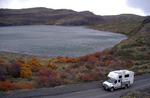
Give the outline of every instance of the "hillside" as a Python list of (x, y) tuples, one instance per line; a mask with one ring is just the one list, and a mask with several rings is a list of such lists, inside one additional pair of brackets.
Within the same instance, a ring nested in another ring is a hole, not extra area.
[(104, 19), (100, 16), (98, 16), (94, 14), (93, 13), (88, 11), (78, 12), (72, 10), (64, 9), (59, 9), (57, 10), (45, 8), (40, 7), (38, 8), (20, 9), (0, 9), (0, 26), (4, 26), (21, 25), (36, 25), (40, 24), (45, 25), (91, 25), (101, 23), (105, 22), (104, 21)]
[(113, 48), (115, 52), (115, 55), (118, 56), (123, 59), (130, 59), (134, 61), (134, 70), (137, 71), (136, 67), (137, 68), (138, 68), (140, 72), (146, 72), (146, 71), (150, 72), (150, 17), (147, 17), (139, 26), (132, 30), (132, 34), (129, 38), (129, 39), (126, 40), (121, 42), (121, 43), (117, 45)]
[(104, 31), (108, 31), (112, 32), (121, 33), (127, 35), (127, 36), (130, 35), (130, 31), (131, 33), (133, 29), (141, 24), (141, 22), (146, 18), (141, 16), (130, 14), (122, 14), (120, 15), (104, 16), (103, 17), (103, 18), (105, 21), (106, 22), (101, 24), (95, 25), (90, 26), (90, 28)]
[(127, 21), (123, 23), (121, 21), (117, 21), (114, 23), (106, 23), (109, 25), (103, 24), (102, 24), (90, 27), (92, 28), (100, 30), (108, 31), (112, 31), (120, 33), (125, 34), (128, 36), (128, 39), (123, 41), (112, 48), (113, 49), (111, 49), (107, 51), (111, 51), (112, 54), (111, 55), (115, 58), (122, 61), (130, 61), (134, 64), (133, 65), (131, 69), (135, 71), (137, 74), (141, 73), (150, 72), (150, 18), (149, 16), (134, 20), (134, 22)]
[[(101, 30), (107, 30), (116, 32), (119, 29), (115, 28), (115, 29), (111, 26), (116, 25), (119, 27), (117, 28), (121, 28), (122, 25), (124, 25), (130, 29), (132, 29), (129, 27), (135, 27), (135, 24), (139, 24), (144, 18), (144, 17), (136, 15), (129, 14), (125, 14), (108, 16), (102, 16), (96, 15), (91, 12), (87, 11), (77, 12), (72, 10), (66, 9), (52, 9), (41, 7), (35, 7), (37, 8), (19, 9), (0, 9), (0, 26), (5, 26), (24, 25), (95, 25), (101, 28), (104, 28)], [(124, 27), (123, 29), (122, 27), (122, 31), (125, 31)], [(120, 25), (121, 23), (121, 27)]]

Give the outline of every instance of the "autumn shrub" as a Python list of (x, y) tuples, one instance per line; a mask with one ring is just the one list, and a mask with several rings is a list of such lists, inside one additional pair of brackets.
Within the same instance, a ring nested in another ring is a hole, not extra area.
[(99, 56), (96, 55), (98, 54), (94, 55), (88, 55), (80, 57), (79, 56), (79, 61), (82, 62), (84, 62), (92, 64), (97, 64), (98, 65), (100, 63)]
[(77, 63), (78, 62), (78, 58), (74, 58), (64, 57), (57, 57), (56, 60), (57, 58), (56, 62), (59, 63)]
[(87, 56), (82, 56), (78, 58), (79, 60), (79, 62), (86, 62), (89, 55), (85, 55)]
[(97, 52), (93, 54), (96, 58), (101, 58), (102, 52)]
[(79, 78), (80, 78), (80, 81), (87, 82), (88, 81), (92, 81), (99, 80), (101, 75), (98, 73), (100, 72), (96, 72), (92, 71), (94, 72), (83, 73), (81, 74)]
[(126, 62), (126, 65), (124, 65), (128, 68), (132, 68), (134, 66), (134, 62), (132, 60), (128, 60), (124, 62)]
[(68, 73), (66, 72), (60, 72), (60, 78), (62, 79), (66, 79), (68, 75)]
[(38, 76), (37, 81), (36, 79), (37, 84), (37, 87), (49, 87), (51, 85), (49, 83), (50, 79), (49, 78), (51, 77), (42, 76)]
[(77, 63), (78, 62), (78, 58), (67, 58), (66, 64), (67, 63)]
[(27, 64), (22, 64), (21, 66), (20, 77), (25, 78), (29, 78), (33, 75), (32, 74), (31, 66)]
[(90, 70), (94, 68), (95, 66), (91, 64), (85, 64), (84, 66), (88, 69)]
[(99, 59), (96, 57), (92, 55), (87, 58), (87, 62), (89, 62), (93, 64), (99, 64)]
[(55, 62), (60, 63), (66, 63), (67, 61), (66, 57), (57, 57), (56, 59), (58, 60)]
[(89, 73), (83, 73), (80, 78), (82, 82), (83, 80), (85, 82), (94, 80), (93, 76)]
[(14, 77), (16, 77), (14, 78), (20, 77), (20, 73), (21, 67), (20, 63), (19, 63), (15, 61), (14, 62), (13, 61), (11, 65), (10, 63), (10, 66), (8, 70), (9, 70), (9, 74)]
[(5, 64), (6, 61), (2, 58), (0, 58), (0, 65), (3, 64)]
[(27, 83), (29, 82), (25, 83), (27, 82), (19, 82), (14, 84), (16, 90), (17, 89), (33, 89), (34, 87), (32, 83)]
[(106, 60), (103, 62), (103, 66), (108, 66), (112, 64), (113, 64), (113, 60)]
[(13, 83), (7, 80), (5, 81), (0, 81), (0, 90), (4, 91), (13, 90), (15, 89), (15, 87)]
[(39, 72), (39, 76), (37, 80), (37, 81), (40, 87), (41, 86), (48, 87), (50, 86), (52, 86), (50, 87), (59, 85), (63, 82), (62, 81), (60, 74), (56, 71), (54, 71), (44, 68), (46, 69), (41, 69)]
[(76, 81), (81, 81), (81, 77), (84, 75), (80, 72), (78, 73), (76, 73), (75, 77)]
[(89, 68), (86, 67), (88, 66), (80, 66), (77, 70), (77, 71), (84, 72), (88, 72), (92, 69), (94, 68), (89, 69)]
[(52, 70), (56, 70), (58, 67), (58, 65), (50, 61), (49, 60), (48, 67), (49, 68)]
[(0, 81), (4, 81), (6, 78), (7, 73), (7, 69), (4, 65), (0, 65)]
[(35, 72), (39, 71), (42, 65), (40, 62), (40, 60), (36, 58), (32, 58), (32, 59), (28, 61), (28, 63), (31, 67), (31, 69), (34, 73)]
[(63, 82), (63, 84), (67, 85), (68, 84), (73, 84), (75, 81), (68, 79), (64, 79)]
[(6, 61), (4, 59), (0, 58), (0, 81), (3, 80), (3, 82), (6, 78), (7, 73), (8, 75), (7, 66), (5, 63)]

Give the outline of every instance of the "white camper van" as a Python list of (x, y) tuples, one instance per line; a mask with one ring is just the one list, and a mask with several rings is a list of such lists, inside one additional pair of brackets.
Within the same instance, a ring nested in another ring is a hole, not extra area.
[(117, 70), (115, 71), (111, 71), (108, 75), (109, 80), (108, 78), (108, 80), (103, 82), (103, 86), (105, 90), (115, 91), (114, 90), (114, 89), (123, 88), (127, 88), (131, 86), (133, 84), (134, 80), (134, 72), (127, 70)]

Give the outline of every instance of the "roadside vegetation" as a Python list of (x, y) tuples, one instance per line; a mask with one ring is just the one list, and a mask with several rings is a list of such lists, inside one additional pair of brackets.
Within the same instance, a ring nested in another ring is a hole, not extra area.
[(103, 79), (105, 74), (106, 74), (111, 70), (125, 68), (131, 68), (133, 64), (132, 63), (131, 61), (122, 61), (113, 57), (111, 52), (109, 51), (106, 51), (102, 52), (97, 52), (97, 53), (84, 56), (76, 58), (61, 57), (53, 58), (44, 58), (20, 56), (16, 56), (16, 54), (10, 53), (5, 53), (9, 55), (6, 56), (1, 54), (0, 61), (0, 81), (0, 90), (5, 91), (19, 89), (31, 89), (45, 87), (55, 87), (53, 86), (72, 84), (76, 83), (93, 81)]

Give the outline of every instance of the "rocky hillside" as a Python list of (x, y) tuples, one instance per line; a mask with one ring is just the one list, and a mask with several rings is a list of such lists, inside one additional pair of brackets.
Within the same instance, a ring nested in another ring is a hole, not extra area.
[(104, 19), (100, 16), (98, 16), (94, 14), (93, 13), (88, 11), (78, 12), (72, 10), (62, 9), (57, 10), (45, 8), (43, 8), (39, 7), (41, 8), (37, 8), (21, 9), (0, 9), (0, 26), (4, 26), (19, 25), (36, 25), (40, 24), (49, 25), (91, 25), (101, 23), (105, 22), (104, 21)]

